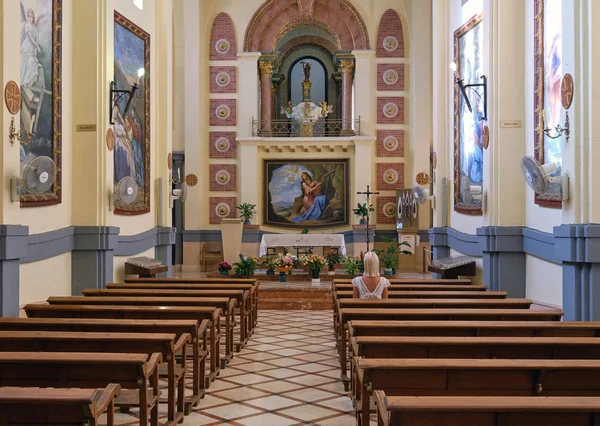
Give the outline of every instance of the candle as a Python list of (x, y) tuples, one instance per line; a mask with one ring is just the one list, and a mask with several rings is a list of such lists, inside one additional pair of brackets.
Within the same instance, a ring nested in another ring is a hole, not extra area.
[(33, 127), (36, 116), (37, 115), (33, 114), (31, 120), (29, 132), (31, 134), (33, 131)]

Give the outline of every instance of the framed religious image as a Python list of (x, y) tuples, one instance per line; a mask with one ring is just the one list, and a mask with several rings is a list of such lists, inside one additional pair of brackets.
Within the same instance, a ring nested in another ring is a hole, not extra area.
[[(561, 94), (562, 70), (562, 0), (535, 0), (534, 41), (534, 124), (534, 154), (537, 161), (541, 164), (553, 162), (558, 166), (553, 176), (558, 176), (562, 174), (562, 155), (563, 135), (553, 140), (544, 133), (543, 128), (554, 128), (561, 122), (562, 102)], [(559, 208), (562, 206), (559, 183), (548, 183), (548, 191), (544, 194), (535, 194), (535, 203), (542, 206)]]
[(264, 160), (264, 189), (263, 224), (276, 227), (295, 228), (315, 228), (344, 226), (349, 224), (348, 160)]
[(150, 211), (150, 75), (150, 35), (123, 16), (115, 11), (114, 20), (114, 73), (115, 89), (122, 89), (129, 90), (138, 79), (138, 70), (144, 69), (143, 78), (139, 78), (138, 87), (127, 111), (124, 111), (129, 98), (124, 96), (113, 106), (114, 158), (114, 171), (113, 182), (116, 192), (120, 180), (126, 177), (130, 177), (136, 180), (138, 188), (136, 199), (130, 204), (124, 205), (116, 201), (114, 213), (124, 215), (137, 215), (146, 213)]
[[(483, 181), (483, 143), (482, 138), (484, 123), (484, 116), (482, 94), (472, 89), (466, 91), (471, 107), (471, 111), (460, 90), (459, 85), (455, 83), (454, 90), (454, 210), (461, 213), (472, 215), (482, 215), (482, 206), (481, 202)], [(465, 84), (479, 84), (482, 73), (482, 53), (483, 43), (482, 14), (477, 14), (454, 32), (454, 60), (459, 74), (463, 79)]]
[(51, 157), (57, 166), (56, 180), (48, 192), (36, 195), (22, 193), (20, 200), (22, 207), (35, 207), (59, 204), (61, 200), (61, 181), (62, 103), (61, 99), (62, 91), (61, 77), (62, 57), (62, 0), (20, 0), (21, 31), (20, 36), (20, 80), (21, 102), (20, 127), (23, 133), (30, 132), (34, 134), (28, 142), (22, 140), (20, 144), (20, 162), (23, 167), (39, 156)]

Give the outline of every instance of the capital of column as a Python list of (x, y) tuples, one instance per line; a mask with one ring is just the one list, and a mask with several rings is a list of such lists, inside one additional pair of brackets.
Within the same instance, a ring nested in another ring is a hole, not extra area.
[(259, 65), (260, 74), (267, 74), (272, 75), (273, 73), (273, 63), (269, 61), (259, 61), (258, 65)]
[(353, 60), (347, 59), (345, 59), (340, 61), (340, 63), (339, 68), (342, 73), (349, 73), (353, 72), (355, 65)]

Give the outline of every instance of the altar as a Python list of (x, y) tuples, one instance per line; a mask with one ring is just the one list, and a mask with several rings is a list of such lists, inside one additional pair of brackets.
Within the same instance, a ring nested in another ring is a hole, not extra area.
[(339, 254), (346, 255), (346, 249), (344, 236), (340, 234), (269, 234), (264, 236), (263, 234), (260, 245), (259, 256), (263, 256), (267, 254), (267, 249), (274, 247), (326, 247), (339, 247)]

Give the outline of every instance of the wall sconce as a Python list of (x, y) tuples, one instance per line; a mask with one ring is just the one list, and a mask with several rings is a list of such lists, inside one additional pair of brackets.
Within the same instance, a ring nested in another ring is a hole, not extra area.
[(23, 136), (23, 130), (19, 128), (19, 131), (16, 131), (14, 123), (14, 117), (11, 117), (11, 121), (9, 127), (9, 140), (12, 147), (14, 143), (17, 139), (20, 143), (28, 144), (31, 140), (33, 135), (33, 126), (36, 116), (32, 114), (30, 129), (26, 132), (27, 138), (24, 140), (20, 140)]
[[(456, 83), (459, 87), (469, 110), (472, 114), (472, 107), (466, 92), (466, 88), (471, 88), (483, 102), (483, 115), (482, 120), (487, 121), (487, 78), (484, 74), (480, 77), (483, 81), (483, 83), (475, 84), (465, 84), (463, 79), (458, 72), (456, 63), (452, 62), (450, 65), (451, 70), (453, 71), (456, 79)], [(473, 88), (482, 87), (483, 89), (483, 98), (478, 91)]]
[[(564, 134), (566, 139), (566, 143), (569, 143), (570, 137), (570, 121), (569, 117), (568, 110), (565, 111), (566, 118), (565, 121), (565, 125), (564, 129), (560, 123), (557, 124), (554, 129), (550, 128), (547, 123), (546, 112), (545, 110), (542, 111), (543, 125), (543, 131), (546, 136), (551, 139), (556, 139), (560, 137)], [(555, 134), (551, 136), (550, 131), (554, 130)]]
[[(141, 79), (145, 73), (145, 69), (141, 68), (138, 71), (138, 76), (137, 80), (133, 84), (130, 90), (123, 90), (115, 89), (115, 82), (111, 80), (110, 86), (109, 103), (110, 107), (109, 114), (109, 121), (112, 126), (114, 124), (113, 115), (113, 110), (123, 96), (129, 95), (123, 114), (126, 114), (129, 108), (135, 94), (138, 88)], [(115, 100), (115, 94), (118, 95)]]

